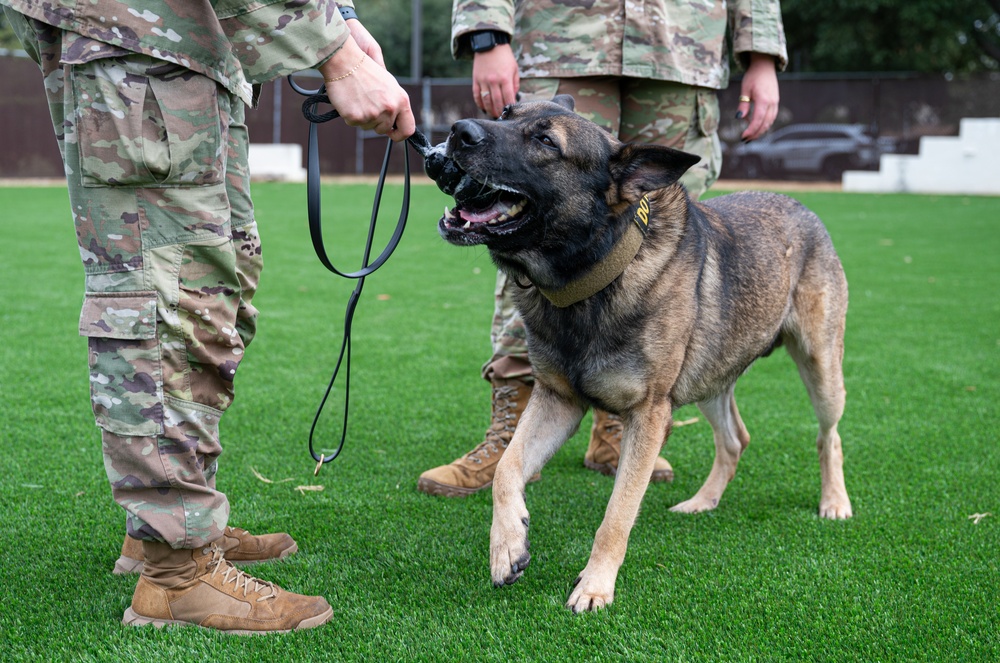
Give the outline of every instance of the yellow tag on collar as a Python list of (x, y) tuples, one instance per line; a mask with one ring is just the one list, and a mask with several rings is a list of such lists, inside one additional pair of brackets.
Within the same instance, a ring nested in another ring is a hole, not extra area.
[(644, 194), (638, 203), (638, 207), (635, 216), (633, 220), (640, 230), (645, 234), (648, 228), (648, 225), (650, 209), (648, 195)]

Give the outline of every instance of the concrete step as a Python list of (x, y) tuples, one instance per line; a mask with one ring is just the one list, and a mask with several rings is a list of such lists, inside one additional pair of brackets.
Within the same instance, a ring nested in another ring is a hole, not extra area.
[(878, 172), (850, 171), (844, 173), (843, 186), (845, 191), (872, 192), (901, 192), (1000, 195), (1000, 118), (962, 118), (959, 136), (926, 136), (920, 139), (918, 155), (882, 155)]
[(969, 142), (976, 143), (982, 141), (1000, 141), (1000, 118), (964, 118), (960, 120), (960, 129), (959, 134), (963, 142)]
[(306, 170), (303, 166), (303, 155), (302, 146), (298, 144), (279, 144), (251, 143), (249, 147), (249, 169), (252, 180), (302, 182), (306, 180)]

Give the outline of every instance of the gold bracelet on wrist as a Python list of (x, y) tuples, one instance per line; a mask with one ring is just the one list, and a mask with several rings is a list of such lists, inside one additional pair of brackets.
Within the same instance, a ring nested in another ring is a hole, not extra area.
[(363, 54), (361, 60), (349, 71), (345, 74), (335, 78), (329, 79), (324, 82), (329, 83), (338, 81), (346, 78), (352, 75), (361, 65), (364, 61), (367, 56), (366, 54)]

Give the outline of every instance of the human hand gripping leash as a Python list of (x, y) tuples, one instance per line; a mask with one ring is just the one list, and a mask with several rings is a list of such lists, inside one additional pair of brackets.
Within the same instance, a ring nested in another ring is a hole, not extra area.
[[(357, 284), (348, 301), (345, 314), (343, 339), (336, 365), (326, 390), (315, 415), (309, 434), (309, 453), (317, 463), (314, 475), (327, 463), (338, 457), (346, 441), (349, 405), (351, 333), (354, 314), (367, 276), (373, 273), (385, 263), (398, 245), (403, 233), (408, 216), (410, 195), (410, 175), (409, 152), (404, 150), (404, 189), (400, 212), (395, 230), (382, 251), (373, 263), (369, 263), (380, 204), (393, 144), (392, 139), (387, 139), (387, 146), (377, 185), (362, 262), (361, 269), (351, 272), (343, 272), (333, 264), (326, 253), (322, 233), (318, 125), (341, 116), (336, 109), (323, 113), (316, 112), (319, 104), (330, 104), (324, 85), (314, 90), (303, 89), (289, 76), (288, 81), (293, 90), (306, 97), (301, 111), (310, 124), (307, 147), (307, 202), (310, 233), (314, 249), (320, 261), (328, 270), (341, 277), (356, 280)], [(342, 365), (345, 369), (343, 422), (340, 443), (331, 455), (317, 454), (314, 447), (314, 436), (321, 415)], [(432, 163), (443, 164), (443, 150), (432, 148), (424, 135), (417, 131), (406, 141), (425, 158), (425, 169), (431, 168)]]

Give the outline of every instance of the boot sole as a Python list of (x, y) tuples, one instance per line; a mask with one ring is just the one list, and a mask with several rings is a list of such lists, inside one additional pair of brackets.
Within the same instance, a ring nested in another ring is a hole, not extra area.
[[(431, 495), (449, 497), (465, 497), (492, 487), (493, 482), (491, 481), (477, 488), (467, 488), (439, 483), (432, 480), (421, 477), (418, 481), (418, 490)], [(528, 481), (528, 483), (538, 482), (541, 478), (540, 474), (534, 474)]]
[[(144, 567), (144, 560), (139, 560), (121, 555), (116, 562), (113, 570), (113, 574), (118, 575), (141, 574)], [(255, 560), (226, 559), (231, 562), (242, 567), (249, 566), (260, 563), (274, 561), (282, 561), (291, 555), (299, 551), (296, 543), (282, 551), (277, 557)]]
[(438, 483), (430, 479), (420, 478), (418, 481), (418, 490), (431, 495), (449, 497), (465, 497), (487, 489), (491, 488), (493, 482), (491, 481), (477, 488), (466, 488)]
[[(596, 471), (604, 475), (612, 477), (616, 477), (617, 468), (609, 464), (603, 464), (585, 459), (584, 462), (585, 467), (591, 470)], [(674, 478), (674, 474), (672, 470), (659, 470), (653, 472), (649, 482), (672, 482)]]
[(295, 627), (291, 629), (259, 630), (245, 630), (241, 629), (225, 630), (203, 627), (192, 622), (153, 618), (139, 615), (130, 606), (123, 615), (122, 624), (137, 627), (151, 625), (157, 628), (162, 628), (166, 626), (195, 627), (205, 630), (235, 635), (263, 635), (275, 633), (288, 633), (294, 631), (310, 629), (324, 624), (332, 618), (333, 614), (332, 607), (319, 615), (303, 620)]

